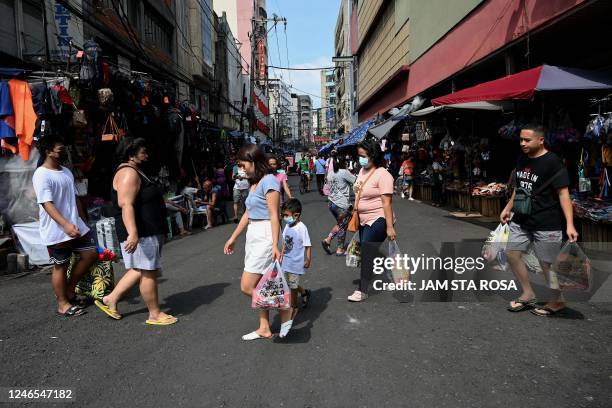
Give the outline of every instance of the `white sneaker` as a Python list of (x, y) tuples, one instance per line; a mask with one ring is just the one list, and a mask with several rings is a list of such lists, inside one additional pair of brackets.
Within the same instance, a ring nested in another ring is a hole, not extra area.
[(404, 199), (405, 197), (405, 195), (402, 191), (401, 196), (401, 198)]
[(286, 322), (281, 324), (279, 335), (280, 338), (285, 338), (288, 334), (292, 326), (293, 322), (293, 320), (290, 320)]
[(348, 301), (353, 302), (359, 302), (363, 301), (368, 298), (368, 295), (364, 293), (357, 290), (353, 292), (353, 294), (347, 297)]
[(410, 196), (408, 200), (410, 201), (414, 201), (415, 200), (411, 197)]

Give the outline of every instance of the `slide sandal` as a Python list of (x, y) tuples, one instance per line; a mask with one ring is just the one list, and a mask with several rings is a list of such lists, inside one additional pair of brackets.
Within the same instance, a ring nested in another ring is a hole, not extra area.
[(117, 310), (112, 310), (101, 301), (99, 300), (95, 300), (94, 303), (97, 307), (107, 315), (112, 318), (116, 320), (118, 320), (122, 318), (122, 317), (118, 312)]
[(66, 317), (73, 317), (80, 316), (86, 313), (86, 311), (76, 305), (72, 305), (66, 312), (62, 313), (57, 312), (59, 316)]

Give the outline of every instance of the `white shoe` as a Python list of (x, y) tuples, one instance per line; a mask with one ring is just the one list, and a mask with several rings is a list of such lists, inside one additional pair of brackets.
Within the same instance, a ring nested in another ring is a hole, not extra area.
[(290, 320), (286, 322), (281, 324), (279, 335), (280, 338), (285, 338), (288, 334), (292, 326), (293, 322), (293, 320)]
[(405, 197), (405, 195), (402, 191), (401, 196), (401, 198), (404, 199)]
[(261, 339), (268, 339), (272, 337), (273, 336), (267, 337), (265, 337), (260, 335), (255, 331), (252, 332), (242, 336), (242, 340), (245, 341), (249, 341)]
[(368, 295), (364, 293), (357, 290), (353, 292), (353, 294), (347, 297), (348, 301), (353, 302), (360, 302), (366, 300), (368, 297)]
[(411, 197), (410, 196), (408, 200), (410, 201), (414, 201), (415, 200)]

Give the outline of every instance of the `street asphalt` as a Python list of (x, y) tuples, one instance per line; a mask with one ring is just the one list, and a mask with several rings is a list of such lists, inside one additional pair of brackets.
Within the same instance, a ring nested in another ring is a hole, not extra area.
[[(353, 292), (359, 269), (346, 268), (343, 258), (325, 255), (319, 243), (334, 223), (324, 198), (313, 192), (298, 197), (304, 204), (303, 218), (313, 242), (313, 263), (302, 281), (313, 293), (310, 307), (300, 312), (289, 338), (243, 342), (240, 337), (257, 327), (257, 316), (240, 290), (244, 251), (244, 235), (232, 256), (223, 255), (223, 245), (235, 226), (231, 223), (168, 243), (163, 252), (164, 271), (159, 283), (162, 307), (181, 319), (175, 326), (159, 327), (144, 325), (148, 313), (136, 289), (119, 306), (124, 319), (112, 321), (91, 305), (84, 316), (71, 319), (56, 317), (49, 273), (41, 272), (0, 279), (0, 388), (73, 388), (75, 398), (74, 407), (519, 407), (612, 407), (612, 302), (575, 302), (568, 318), (541, 318), (527, 312), (511, 314), (505, 306), (514, 293), (446, 302), (421, 301), (399, 302), (403, 299), (389, 292), (377, 293), (361, 304), (348, 303), (345, 297)], [(489, 229), (420, 202), (396, 201), (398, 243), (403, 250), (440, 251), (441, 242), (482, 243)], [(273, 332), (279, 331), (279, 317), (273, 312)], [(31, 402), (27, 406), (51, 406), (55, 404)], [(124, 272), (117, 264), (117, 278)]]

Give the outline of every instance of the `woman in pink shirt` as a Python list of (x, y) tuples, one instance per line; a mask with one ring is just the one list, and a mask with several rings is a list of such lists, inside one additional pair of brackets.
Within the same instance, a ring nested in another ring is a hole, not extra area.
[(290, 188), (288, 184), (288, 177), (284, 170), (279, 169), (279, 161), (277, 157), (273, 155), (267, 155), (267, 162), (270, 169), (271, 174), (273, 174), (279, 183), (281, 188), (281, 199), (280, 204), (282, 205), (286, 201), (293, 198), (291, 192)]
[[(376, 252), (373, 248), (388, 239), (395, 240), (396, 234), (393, 224), (394, 219), (392, 207), (392, 198), (394, 190), (394, 182), (393, 177), (384, 167), (384, 161), (383, 154), (378, 143), (373, 140), (365, 140), (358, 145), (358, 153), (361, 169), (354, 187), (355, 192), (359, 197), (356, 210), (359, 216), (360, 222), (359, 234), (362, 248), (361, 272), (359, 288), (347, 299), (352, 302), (359, 302), (364, 300), (368, 297), (367, 292), (373, 272), (373, 263)], [(363, 250), (368, 243), (369, 249)]]

